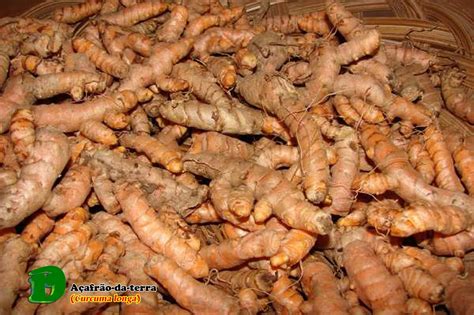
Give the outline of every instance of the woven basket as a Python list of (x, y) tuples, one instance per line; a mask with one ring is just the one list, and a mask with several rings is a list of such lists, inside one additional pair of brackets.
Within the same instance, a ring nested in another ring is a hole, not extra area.
[[(464, 84), (472, 90), (474, 89), (474, 17), (469, 15), (459, 3), (463, 1), (469, 4), (469, 0), (448, 1), (438, 0), (352, 0), (348, 1), (340, 0), (351, 11), (369, 25), (377, 26), (383, 37), (385, 42), (394, 42), (421, 48), (446, 58), (456, 61), (468, 74)], [(261, 9), (263, 3), (270, 1), (266, 16), (272, 16), (307, 13), (324, 10), (324, 0), (270, 0), (260, 1), (238, 0), (220, 0), (225, 6), (244, 6), (249, 15), (256, 15)], [(78, 0), (49, 0), (31, 8), (20, 16), (24, 17), (45, 18), (50, 17), (53, 11), (58, 8), (82, 2)], [(444, 109), (439, 118), (442, 129), (449, 126), (458, 130), (467, 135), (474, 135), (474, 127), (460, 120)], [(76, 33), (80, 31), (86, 24), (76, 25)]]
[(20, 15), (20, 16), (24, 17), (37, 18), (39, 19), (50, 18), (55, 10), (59, 8), (73, 5), (79, 3), (84, 2), (79, 0), (49, 0), (32, 7), (32, 8)]

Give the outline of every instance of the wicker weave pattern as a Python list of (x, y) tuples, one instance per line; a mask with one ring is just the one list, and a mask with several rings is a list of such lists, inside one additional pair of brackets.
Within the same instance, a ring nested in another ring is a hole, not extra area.
[(84, 2), (79, 0), (49, 0), (51, 1), (46, 1), (38, 5), (33, 7), (29, 10), (25, 12), (20, 16), (25, 17), (29, 17), (42, 19), (51, 17), (52, 12), (56, 9), (63, 7), (70, 6), (79, 3)]

